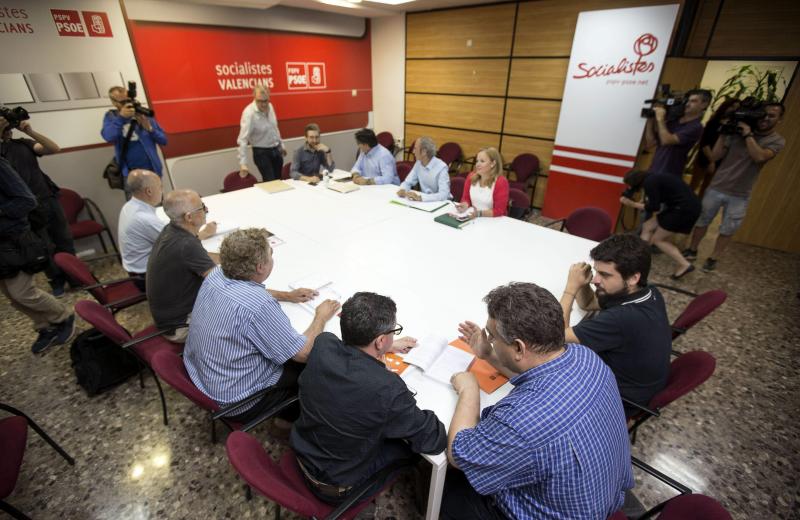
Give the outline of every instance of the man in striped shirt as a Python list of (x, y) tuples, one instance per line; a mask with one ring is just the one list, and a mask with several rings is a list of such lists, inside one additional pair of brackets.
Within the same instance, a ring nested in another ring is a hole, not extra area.
[[(225, 238), (220, 249), (221, 266), (211, 271), (204, 281), (195, 302), (184, 354), (184, 364), (193, 383), (206, 395), (223, 407), (239, 402), (264, 389), (272, 388), (260, 398), (233, 410), (230, 419), (245, 423), (255, 418), (263, 411), (297, 393), (297, 379), (308, 357), (316, 337), (341, 306), (337, 301), (326, 300), (318, 306), (312, 322), (302, 335), (294, 329), (275, 296), (262, 285), (273, 269), (272, 251), (268, 243), (266, 230), (251, 228), (233, 232)], [(296, 408), (281, 417), (290, 420), (298, 412)]]
[(634, 485), (624, 413), (613, 374), (597, 355), (581, 344), (564, 344), (563, 316), (558, 302), (547, 290), (530, 283), (514, 283), (493, 289), (486, 297), (489, 318), (485, 330), (470, 321), (460, 324), (459, 331), (478, 357), (486, 360), (509, 378), (514, 389), (497, 404), (480, 411), (480, 390), (474, 375), (468, 372), (456, 373), (451, 381), (459, 399), (448, 431), (448, 457), (452, 465), (462, 471), (448, 471), (442, 507), (442, 518), (522, 519), (537, 518), (568, 519), (605, 519), (623, 505), (625, 491)]

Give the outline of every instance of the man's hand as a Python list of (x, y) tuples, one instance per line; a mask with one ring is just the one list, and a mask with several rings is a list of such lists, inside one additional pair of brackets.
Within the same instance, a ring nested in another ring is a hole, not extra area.
[(287, 152), (288, 153), (285, 147), (281, 144), (281, 153), (283, 157), (287, 156)]
[(407, 191), (403, 189), (399, 189), (396, 193), (398, 197), (404, 198), (409, 192), (405, 192)]
[(459, 324), (458, 328), (461, 340), (468, 343), (476, 356), (481, 359), (486, 359), (490, 357), (492, 352), (492, 347), (486, 334), (485, 330), (469, 320)]
[(655, 106), (653, 109), (655, 115), (655, 119), (658, 121), (664, 121), (666, 114), (666, 109), (662, 106)]
[(368, 178), (362, 176), (357, 174), (353, 174), (353, 182), (358, 185), (367, 185), (375, 183), (372, 179)]
[(246, 178), (249, 173), (249, 170), (247, 166), (245, 165), (241, 165), (240, 168), (239, 174), (240, 178)]
[(125, 119), (129, 119), (135, 116), (135, 110), (133, 105), (131, 104), (125, 104), (119, 111), (119, 115)]
[(198, 232), (198, 237), (200, 240), (204, 240), (216, 234), (217, 228), (217, 224), (214, 220), (206, 223)]
[(464, 392), (473, 392), (477, 393), (480, 389), (475, 375), (469, 372), (459, 372), (454, 374), (453, 375), (450, 381), (455, 391), (460, 395)]
[(590, 265), (584, 262), (577, 262), (579, 263), (572, 264), (569, 271), (568, 278), (565, 291), (573, 294), (574, 295), (583, 287), (589, 284), (592, 278), (592, 269)]
[(747, 123), (741, 121), (737, 123), (737, 125), (742, 136), (746, 136), (752, 133), (752, 129), (751, 128)]
[(403, 337), (395, 341), (394, 341), (389, 351), (397, 353), (407, 353), (413, 348), (417, 347), (417, 340), (412, 337)]
[(153, 129), (149, 118), (141, 114), (136, 114), (135, 117), (138, 123), (147, 131), (151, 133)]
[(312, 289), (304, 288), (299, 288), (292, 291), (286, 293), (286, 301), (294, 303), (300, 303), (305, 302), (311, 300), (318, 295), (318, 292)]
[(315, 313), (315, 317), (323, 320), (326, 322), (330, 320), (339, 310), (341, 306), (339, 302), (332, 300), (328, 299), (321, 303), (316, 309)]
[(421, 195), (418, 193), (414, 191), (411, 191), (407, 192), (407, 197), (409, 200), (416, 201), (421, 201), (422, 199)]
[[(29, 121), (25, 120), (20, 122), (18, 129), (26, 134), (30, 135), (33, 130)], [(5, 121), (5, 119), (2, 120)]]
[(322, 143), (318, 143), (316, 146), (316, 150), (324, 153), (328, 153), (330, 150), (330, 148), (326, 145)]

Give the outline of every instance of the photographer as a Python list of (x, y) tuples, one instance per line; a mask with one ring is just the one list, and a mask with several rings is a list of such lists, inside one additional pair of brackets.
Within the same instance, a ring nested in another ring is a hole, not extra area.
[(32, 352), (37, 355), (52, 346), (67, 343), (71, 338), (75, 330), (74, 315), (70, 309), (52, 296), (36, 287), (34, 283), (33, 274), (43, 269), (48, 263), (48, 247), (41, 237), (32, 232), (29, 222), (29, 215), (37, 206), (36, 198), (6, 159), (0, 158), (0, 290), (9, 300), (14, 308), (28, 316), (34, 323), (34, 327), (38, 332), (38, 336), (32, 347)]
[[(624, 183), (630, 187), (619, 200), (623, 205), (647, 212), (651, 217), (642, 224), (641, 239), (656, 246), (678, 264), (678, 269), (670, 276), (674, 281), (695, 270), (694, 266), (682, 256), (681, 251), (669, 240), (673, 233), (688, 234), (699, 216), (701, 209), (700, 201), (689, 186), (679, 176), (665, 175), (658, 175), (638, 170), (631, 170), (624, 176)], [(632, 198), (641, 187), (645, 190), (644, 202), (635, 202)]]
[(661, 104), (656, 104), (653, 109), (654, 117), (648, 118), (645, 128), (645, 145), (648, 150), (656, 149), (649, 171), (655, 174), (670, 174), (678, 176), (682, 175), (687, 159), (688, 153), (701, 137), (703, 130), (701, 118), (711, 99), (710, 91), (698, 89), (687, 92), (683, 111), (679, 118), (671, 110), (668, 118), (668, 109)]
[[(0, 130), (2, 137), (2, 157), (6, 159), (36, 197), (38, 205), (28, 217), (34, 231), (41, 234), (46, 231), (47, 237), (54, 246), (54, 252), (75, 253), (73, 241), (64, 212), (58, 200), (59, 187), (40, 169), (38, 157), (60, 152), (59, 146), (49, 138), (33, 130), (28, 120), (8, 120), (0, 115)], [(64, 293), (64, 287), (67, 280), (63, 272), (56, 266), (51, 257), (49, 264), (45, 270), (54, 295), (60, 298)], [(31, 138), (12, 139), (12, 131), (14, 127)]]
[(683, 255), (690, 260), (696, 258), (699, 244), (705, 235), (709, 225), (722, 207), (723, 217), (718, 236), (712, 255), (708, 257), (703, 266), (704, 271), (709, 272), (715, 270), (718, 259), (743, 221), (745, 216), (750, 195), (762, 167), (785, 147), (785, 139), (775, 131), (775, 127), (781, 122), (785, 109), (782, 103), (768, 103), (763, 105), (763, 115), (751, 124), (739, 119), (736, 124), (737, 131), (732, 135), (720, 135), (712, 151), (712, 161), (722, 160), (702, 200), (702, 213), (692, 234), (691, 243), (688, 249), (684, 250)]
[(143, 169), (152, 171), (161, 176), (162, 172), (162, 164), (157, 151), (156, 145), (167, 145), (166, 135), (153, 116), (149, 117), (137, 111), (135, 99), (135, 92), (130, 92), (122, 86), (116, 86), (109, 89), (109, 97), (116, 109), (107, 111), (104, 117), (101, 135), (106, 142), (113, 143), (115, 148), (115, 157), (122, 173), (126, 188), (126, 199), (131, 198), (127, 186), (127, 176), (129, 171), (135, 169)]

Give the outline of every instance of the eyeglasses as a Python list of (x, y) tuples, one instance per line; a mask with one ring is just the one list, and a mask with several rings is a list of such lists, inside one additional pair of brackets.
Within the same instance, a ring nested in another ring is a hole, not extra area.
[(399, 324), (396, 325), (398, 326), (394, 329), (387, 331), (381, 334), (390, 334), (399, 335), (401, 334), (403, 330), (403, 326)]
[(201, 207), (196, 208), (188, 212), (187, 213), (187, 214), (191, 214), (201, 210), (205, 213), (208, 213), (209, 210), (208, 210), (207, 206), (203, 203)]

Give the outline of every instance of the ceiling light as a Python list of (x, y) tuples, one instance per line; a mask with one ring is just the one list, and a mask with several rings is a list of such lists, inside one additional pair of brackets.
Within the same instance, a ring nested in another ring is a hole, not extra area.
[(411, 2), (414, 0), (368, 0), (369, 2), (390, 5), (398, 5)]
[(348, 8), (354, 8), (358, 9), (360, 6), (345, 0), (317, 0), (321, 3), (334, 6)]

